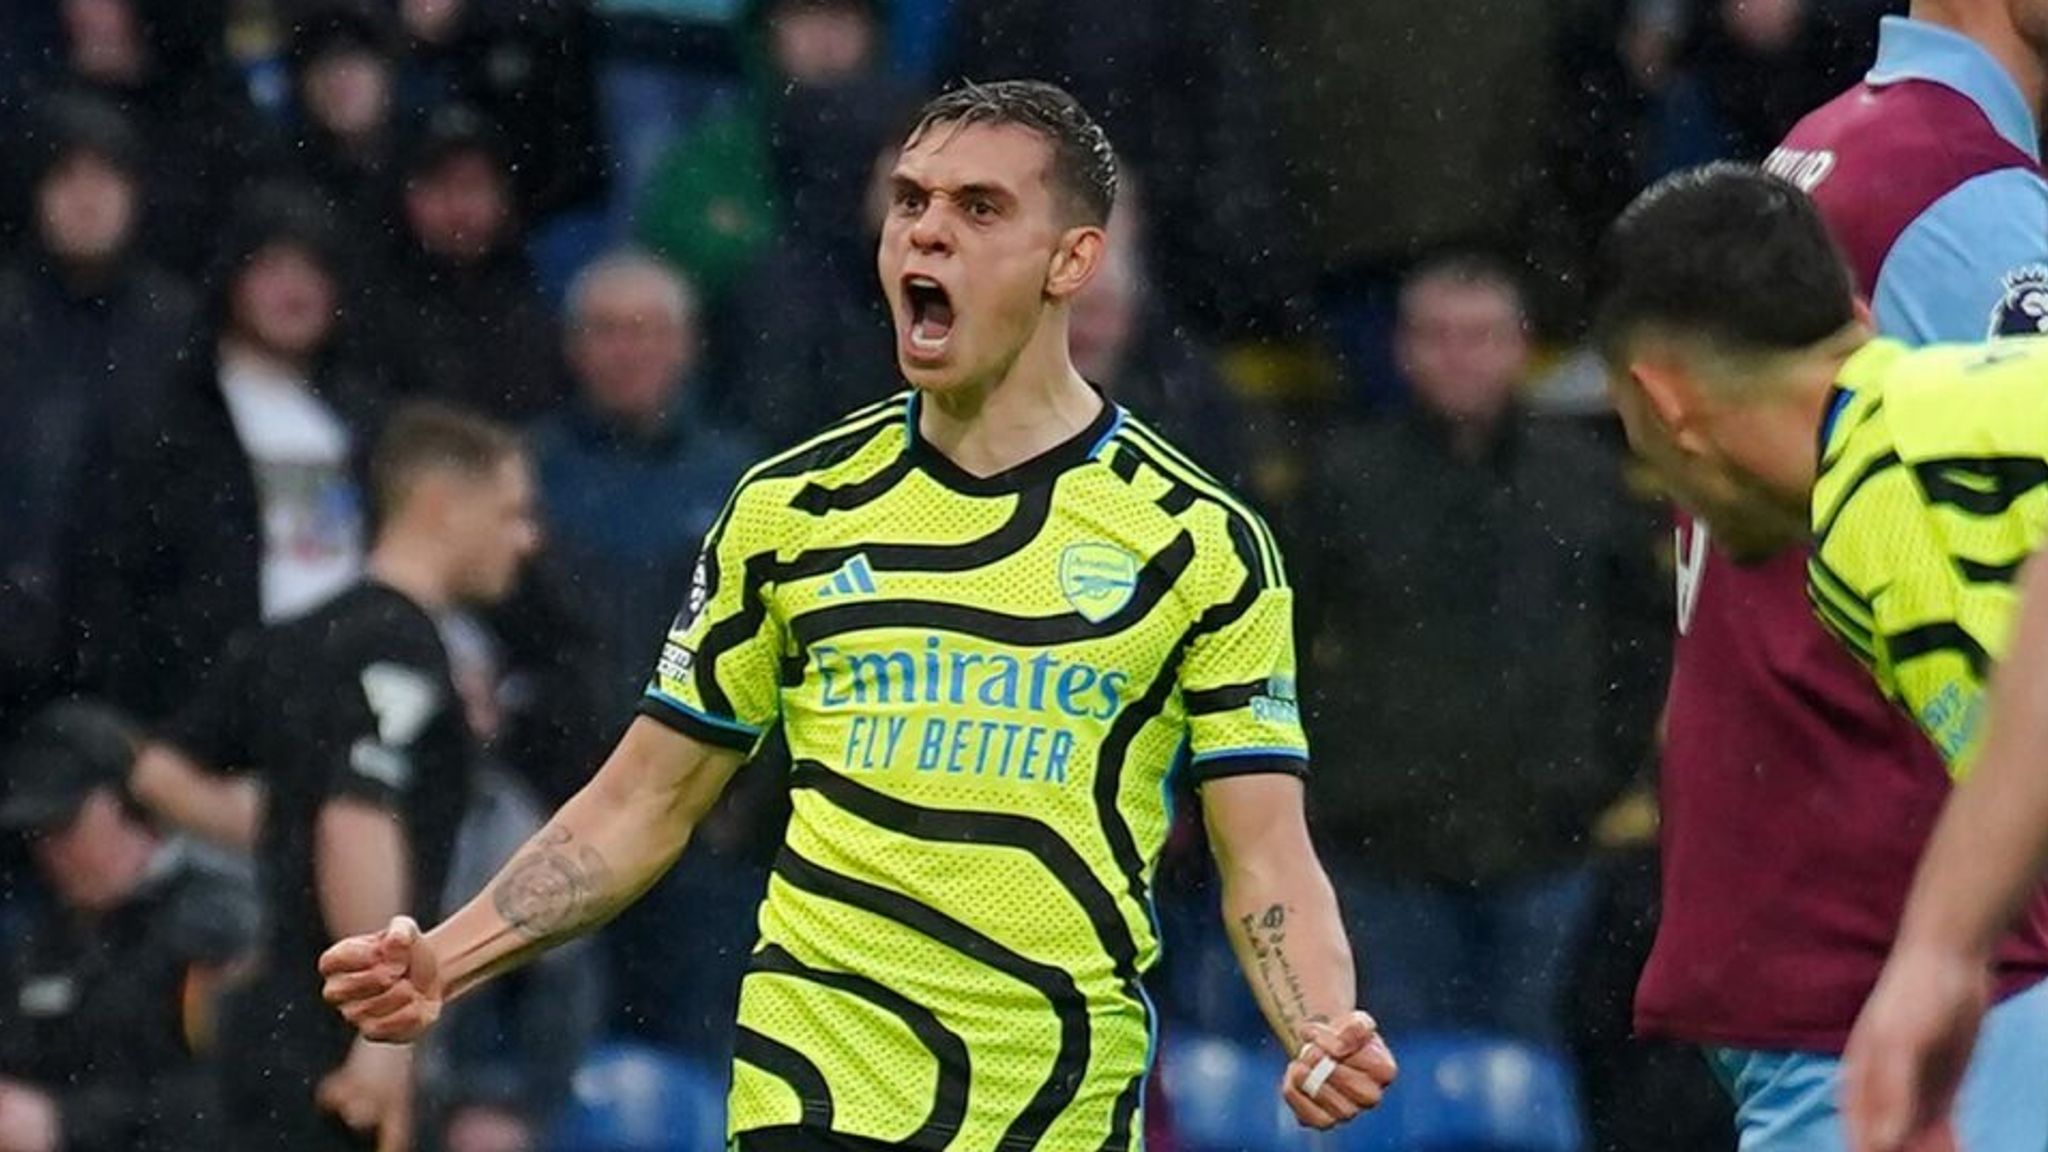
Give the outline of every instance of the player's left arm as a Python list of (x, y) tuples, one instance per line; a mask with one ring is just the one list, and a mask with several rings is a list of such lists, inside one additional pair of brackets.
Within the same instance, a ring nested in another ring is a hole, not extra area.
[(1234, 951), (1267, 1020), (1286, 1050), (1296, 1055), (1283, 1082), (1283, 1093), (1298, 1117), (1315, 1128), (1329, 1128), (1377, 1105), (1396, 1072), (1394, 1060), (1369, 1017), (1356, 1010), (1356, 974), (1334, 893), (1308, 835), (1301, 778), (1290, 774), (1262, 773), (1222, 777), (1202, 787), (1203, 810), (1222, 885), (1222, 909)]
[(1356, 975), (1332, 888), (1310, 842), (1303, 802), (1308, 750), (1299, 715), (1293, 626), (1294, 603), (1276, 547), (1262, 524), (1244, 517), (1231, 521), (1231, 544), (1238, 562), (1218, 579), (1227, 589), (1203, 618), (1207, 625), (1191, 638), (1179, 673), (1181, 698), (1188, 715), (1191, 778), (1198, 788), (1223, 887), (1223, 911), (1234, 948), (1266, 1018), (1293, 1059), (1282, 1081), (1283, 1096), (1302, 1123), (1325, 1129), (1376, 1105), (1396, 1069), (1369, 1016), (1356, 1010)]
[(1884, 974), (1857, 1022), (1844, 1062), (1844, 1103), (1852, 1147), (1862, 1152), (1898, 1150), (1947, 1114), (1988, 1002), (1993, 951), (2048, 867), (2048, 773), (2041, 762), (2048, 749), (2048, 563), (2036, 556), (2022, 571), (2019, 604), (2002, 663), (1993, 676), (1983, 738), (1970, 775), (1953, 791), (1925, 852)]

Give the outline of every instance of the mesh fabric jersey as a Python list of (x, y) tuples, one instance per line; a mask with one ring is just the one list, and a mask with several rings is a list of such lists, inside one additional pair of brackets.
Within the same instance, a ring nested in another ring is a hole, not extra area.
[(735, 1131), (799, 1124), (931, 1150), (1134, 1148), (1155, 1023), (1140, 981), (1159, 949), (1148, 889), (1170, 822), (1169, 778), (1305, 771), (1307, 753), (1295, 702), (1292, 597), (1267, 527), (1239, 501), (1114, 403), (1068, 442), (993, 478), (969, 475), (921, 439), (914, 393), (864, 410), (747, 474), (710, 539), (641, 710), (697, 738), (744, 751), (779, 723), (792, 750), (793, 815), (760, 918), (761, 938), (743, 988), (730, 1117)]

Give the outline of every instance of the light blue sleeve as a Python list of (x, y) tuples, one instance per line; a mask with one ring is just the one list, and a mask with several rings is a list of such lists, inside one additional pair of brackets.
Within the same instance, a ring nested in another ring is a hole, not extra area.
[(1915, 343), (1974, 342), (2001, 335), (2048, 333), (2048, 181), (2026, 168), (2009, 168), (1981, 175), (1956, 187), (1931, 206), (1900, 235), (1880, 269), (1872, 303), (1881, 332)]

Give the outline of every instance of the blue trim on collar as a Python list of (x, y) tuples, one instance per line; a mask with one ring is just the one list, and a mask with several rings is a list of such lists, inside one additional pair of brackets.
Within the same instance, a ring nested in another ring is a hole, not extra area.
[(1110, 442), (1122, 429), (1126, 413), (1125, 409), (1104, 397), (1104, 402), (1114, 409), (1114, 416), (1109, 426), (1091, 448), (1089, 454), (1090, 459), (1098, 458)]
[(2039, 163), (2039, 131), (2035, 116), (2013, 78), (1993, 56), (1974, 40), (1941, 25), (1900, 16), (1887, 16), (1882, 19), (1878, 57), (1865, 82), (1878, 86), (1912, 80), (1935, 82), (1962, 94), (1981, 109), (1999, 135)]
[(1819, 447), (1824, 456), (1832, 440), (1834, 430), (1841, 416), (1854, 400), (1856, 393), (1849, 389), (1836, 385), (1820, 430)]

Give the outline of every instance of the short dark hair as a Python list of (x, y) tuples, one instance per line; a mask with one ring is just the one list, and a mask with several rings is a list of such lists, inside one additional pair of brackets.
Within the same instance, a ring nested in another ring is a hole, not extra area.
[(1014, 125), (1036, 133), (1051, 145), (1052, 161), (1049, 176), (1055, 192), (1081, 221), (1098, 226), (1106, 224), (1114, 207), (1118, 183), (1118, 161), (1106, 133), (1074, 97), (1056, 85), (1037, 80), (1005, 80), (979, 84), (968, 81), (930, 100), (918, 112), (907, 139), (913, 143), (935, 125)]
[(1721, 162), (1671, 175), (1644, 191), (1608, 228), (1597, 262), (1593, 337), (1600, 354), (1614, 364), (1626, 358), (1628, 342), (1646, 326), (1702, 337), (1721, 349), (1741, 354), (1784, 352), (1814, 345), (1851, 323), (1855, 314), (1854, 277), (1813, 202), (1796, 186), (1755, 166)]
[(416, 401), (405, 404), (391, 417), (378, 440), (371, 461), (371, 479), (380, 521), (386, 521), (400, 508), (421, 475), (428, 470), (448, 469), (479, 478), (522, 453), (522, 443), (516, 432), (495, 420), (436, 401)]

